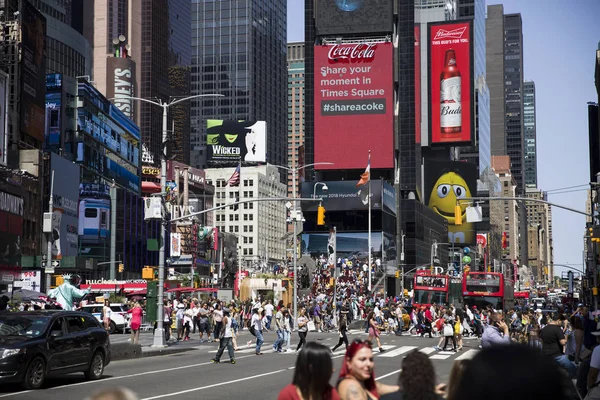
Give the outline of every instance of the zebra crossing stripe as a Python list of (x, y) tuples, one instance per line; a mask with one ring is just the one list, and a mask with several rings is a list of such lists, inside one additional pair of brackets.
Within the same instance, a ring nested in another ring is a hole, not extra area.
[(470, 349), (455, 359), (457, 360), (461, 360), (470, 359), (474, 357), (477, 354), (478, 350), (474, 349)]
[(403, 346), (393, 350), (387, 350), (383, 353), (380, 354), (379, 357), (383, 357), (388, 358), (396, 357), (408, 352), (417, 348), (417, 346)]
[(433, 347), (427, 347), (419, 349), (419, 351), (427, 355), (428, 355), (436, 351)]

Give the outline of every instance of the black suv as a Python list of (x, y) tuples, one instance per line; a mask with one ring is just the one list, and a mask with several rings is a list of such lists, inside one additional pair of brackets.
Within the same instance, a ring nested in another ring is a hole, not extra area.
[(105, 366), (109, 364), (111, 358), (109, 335), (92, 315), (82, 312), (49, 310), (47, 311), (21, 312), (0, 312), (0, 383), (21, 382), (26, 389), (35, 389), (40, 388), (47, 376), (60, 375), (76, 372), (84, 372), (87, 379), (96, 380), (102, 376)]

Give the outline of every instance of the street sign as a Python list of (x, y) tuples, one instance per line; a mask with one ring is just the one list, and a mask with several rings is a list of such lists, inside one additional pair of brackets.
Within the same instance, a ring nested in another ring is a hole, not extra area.
[(1, 276), (3, 282), (13, 282), (14, 280), (14, 276), (9, 274), (3, 274), (2, 277)]
[[(51, 268), (59, 268), (60, 266), (60, 260), (52, 260), (51, 263)], [(42, 261), (42, 268), (47, 268), (47, 261)]]
[(25, 286), (23, 281), (14, 281), (13, 283), (13, 287), (17, 288), (21, 288)]
[(55, 273), (55, 269), (52, 267), (44, 267), (44, 272), (47, 274), (51, 274)]

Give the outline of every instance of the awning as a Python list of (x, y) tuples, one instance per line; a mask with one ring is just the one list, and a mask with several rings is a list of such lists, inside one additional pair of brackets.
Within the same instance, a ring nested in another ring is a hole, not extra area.
[(142, 192), (147, 193), (160, 193), (161, 189), (160, 184), (155, 182), (147, 181), (142, 181)]
[(121, 290), (126, 294), (145, 294), (147, 289), (147, 283), (118, 283), (116, 284), (82, 284), (80, 287), (85, 290), (91, 286), (91, 293), (116, 292), (120, 292)]

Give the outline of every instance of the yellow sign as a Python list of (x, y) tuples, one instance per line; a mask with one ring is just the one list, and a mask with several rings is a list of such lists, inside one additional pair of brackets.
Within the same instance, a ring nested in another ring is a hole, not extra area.
[(149, 166), (142, 166), (142, 175), (160, 176), (160, 169), (158, 168), (153, 167)]

